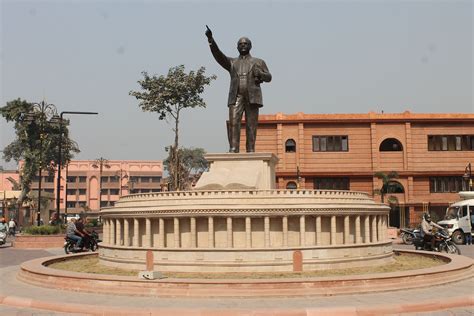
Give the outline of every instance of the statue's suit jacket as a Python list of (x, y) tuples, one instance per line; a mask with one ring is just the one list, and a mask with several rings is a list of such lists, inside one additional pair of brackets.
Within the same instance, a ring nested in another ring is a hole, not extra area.
[[(262, 93), (259, 81), (255, 78), (254, 70), (257, 66), (261, 72), (260, 80), (267, 82), (270, 82), (272, 77), (264, 61), (260, 59), (247, 55), (251, 66), (248, 74), (247, 75), (247, 83), (249, 103), (258, 105), (259, 107), (263, 107)], [(228, 106), (235, 104), (236, 102), (239, 84), (238, 70), (236, 66), (239, 62), (239, 58), (234, 58), (228, 57), (221, 52), (214, 40), (211, 40), (210, 45), (211, 52), (218, 63), (229, 72), (231, 77), (228, 101)]]

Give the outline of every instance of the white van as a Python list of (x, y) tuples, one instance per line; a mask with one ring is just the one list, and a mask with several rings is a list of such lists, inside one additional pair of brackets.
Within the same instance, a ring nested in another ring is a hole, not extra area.
[(445, 218), (443, 221), (437, 223), (447, 229), (452, 237), (452, 240), (457, 244), (464, 244), (464, 234), (470, 233), (473, 234), (474, 232), (474, 191), (467, 192), (459, 192), (460, 197), (462, 200), (451, 205), (447, 208)]

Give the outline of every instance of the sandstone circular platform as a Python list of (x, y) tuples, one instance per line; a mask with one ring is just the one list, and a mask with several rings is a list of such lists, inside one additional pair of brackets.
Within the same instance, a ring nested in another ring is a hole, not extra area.
[(132, 277), (82, 273), (53, 269), (47, 266), (52, 263), (79, 256), (95, 256), (97, 253), (90, 253), (66, 256), (59, 256), (36, 259), (23, 263), (17, 277), (21, 281), (42, 287), (107, 294), (164, 297), (269, 297), (283, 296), (287, 297), (310, 296), (329, 296), (336, 295), (370, 293), (397, 290), (406, 290), (416, 288), (428, 288), (432, 286), (472, 279), (473, 275), (473, 260), (467, 257), (428, 252), (405, 251), (398, 251), (402, 253), (414, 253), (427, 256), (435, 256), (446, 261), (446, 264), (429, 268), (397, 272), (329, 277), (281, 279), (178, 279), (167, 278), (156, 280), (145, 280)]
[(383, 264), (392, 260), (392, 243), (387, 239), (388, 206), (374, 202), (366, 193), (351, 191), (313, 190), (218, 190), (206, 191), (164, 192), (124, 196), (111, 208), (103, 209), (100, 214), (104, 223), (104, 237), (99, 250), (100, 264), (130, 269), (144, 270), (147, 250), (152, 250), (154, 257), (154, 269), (159, 271), (212, 272), (256, 272), (308, 270), (318, 270)]

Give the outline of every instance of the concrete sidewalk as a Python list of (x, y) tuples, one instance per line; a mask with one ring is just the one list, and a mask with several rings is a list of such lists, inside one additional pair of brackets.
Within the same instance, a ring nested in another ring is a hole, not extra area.
[(243, 298), (221, 299), (175, 298), (120, 296), (64, 291), (42, 288), (22, 283), (15, 278), (19, 266), (9, 266), (0, 269), (0, 279), (2, 283), (0, 291), (0, 303), (6, 308), (17, 308), (38, 309), (54, 311), (61, 313), (72, 313), (97, 315), (263, 315), (375, 315), (429, 312), (444, 310), (450, 315), (455, 311), (474, 315), (474, 282), (473, 277), (464, 281), (426, 289), (386, 292), (372, 294), (346, 295), (324, 297), (274, 298)]

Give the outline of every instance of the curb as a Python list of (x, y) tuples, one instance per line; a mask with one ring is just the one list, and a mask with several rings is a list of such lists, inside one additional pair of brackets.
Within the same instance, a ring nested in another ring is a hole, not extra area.
[(105, 306), (50, 302), (15, 296), (0, 296), (0, 305), (4, 305), (12, 307), (40, 309), (58, 312), (73, 313), (79, 313), (87, 315), (119, 316), (122, 315), (154, 315), (159, 316), (172, 315), (193, 316), (202, 315), (249, 316), (253, 315), (266, 316), (282, 314), (289, 316), (312, 316), (329, 315), (333, 316), (342, 315), (355, 315), (359, 316), (372, 315), (382, 315), (419, 312), (429, 312), (464, 307), (474, 307), (474, 295), (451, 298), (443, 301), (433, 299), (411, 304), (372, 306), (362, 306), (358, 307), (352, 306), (329, 308), (311, 308), (289, 309), (257, 309), (253, 310), (239, 309), (196, 309), (174, 308), (128, 308), (109, 306)]

